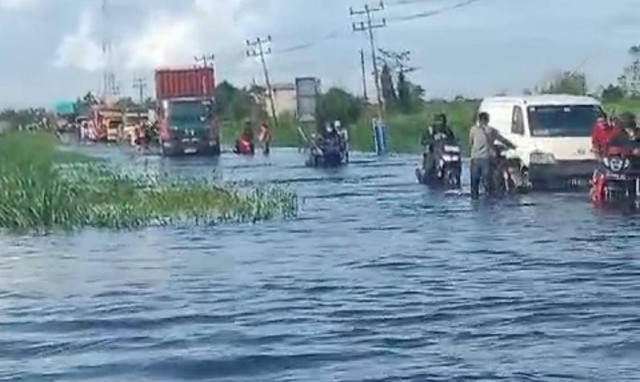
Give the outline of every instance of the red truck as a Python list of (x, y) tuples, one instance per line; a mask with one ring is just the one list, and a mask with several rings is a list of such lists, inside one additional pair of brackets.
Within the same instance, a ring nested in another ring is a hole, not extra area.
[(215, 113), (214, 96), (215, 81), (213, 68), (207, 67), (200, 68), (174, 69), (162, 69), (156, 71), (155, 76), (158, 127), (163, 155), (168, 156), (193, 155), (220, 155), (220, 132)]

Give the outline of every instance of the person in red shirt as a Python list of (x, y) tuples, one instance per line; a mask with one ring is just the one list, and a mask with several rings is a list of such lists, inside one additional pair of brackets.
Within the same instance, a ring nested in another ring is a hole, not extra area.
[(600, 155), (606, 150), (608, 142), (615, 136), (617, 135), (619, 128), (612, 124), (607, 121), (606, 117), (599, 117), (596, 122), (592, 130), (592, 135), (591, 135), (593, 151), (598, 155)]

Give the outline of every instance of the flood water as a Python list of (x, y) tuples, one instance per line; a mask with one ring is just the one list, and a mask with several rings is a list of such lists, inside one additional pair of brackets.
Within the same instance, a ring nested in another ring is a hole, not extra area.
[(223, 180), (249, 180), (275, 183), (295, 189), (301, 201), (298, 219), (249, 225), (155, 228), (132, 232), (87, 231), (44, 237), (0, 237), (0, 381), (180, 381), (184, 380), (247, 381), (640, 381), (640, 216), (594, 210), (583, 194), (535, 194), (507, 201), (472, 203), (466, 195), (442, 195), (417, 184), (413, 172), (419, 158), (411, 156), (377, 157), (355, 154), (351, 165), (338, 171), (304, 168), (304, 158), (294, 150), (275, 150), (271, 157), (240, 158), (227, 154), (216, 163), (207, 159), (168, 160), (152, 157), (135, 159), (114, 150), (104, 154), (124, 163), (134, 160), (139, 166), (177, 174), (218, 176)]

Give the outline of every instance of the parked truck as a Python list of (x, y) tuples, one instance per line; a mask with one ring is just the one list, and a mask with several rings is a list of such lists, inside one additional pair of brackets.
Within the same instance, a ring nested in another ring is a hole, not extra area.
[(168, 156), (195, 155), (219, 155), (221, 150), (220, 145), (220, 133), (214, 106), (214, 89), (215, 85), (213, 68), (207, 67), (199, 68), (177, 69), (162, 69), (156, 71), (155, 76), (157, 107), (157, 123), (163, 155)]

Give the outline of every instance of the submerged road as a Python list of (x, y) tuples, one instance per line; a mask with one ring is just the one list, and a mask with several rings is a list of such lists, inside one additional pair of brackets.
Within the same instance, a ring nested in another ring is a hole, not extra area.
[(320, 170), (303, 167), (304, 158), (294, 150), (276, 149), (270, 157), (173, 160), (133, 156), (108, 148), (101, 152), (114, 163), (132, 163), (135, 168), (191, 176), (216, 176), (225, 181), (242, 180), (275, 183), (295, 189), (301, 199), (298, 219), (251, 225), (157, 228), (133, 232), (85, 231), (76, 234), (39, 237), (0, 236), (0, 381), (303, 381), (640, 381), (640, 216), (595, 211), (583, 194), (535, 194), (506, 201), (472, 203), (466, 195), (442, 195), (417, 184), (413, 172), (419, 158), (402, 155), (381, 159), (361, 154), (353, 156), (353, 163), (344, 169)]

